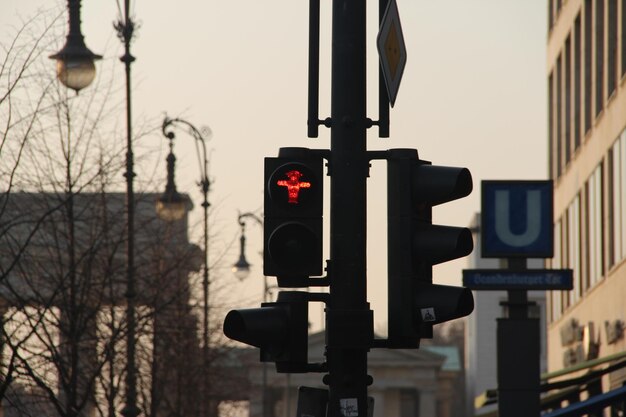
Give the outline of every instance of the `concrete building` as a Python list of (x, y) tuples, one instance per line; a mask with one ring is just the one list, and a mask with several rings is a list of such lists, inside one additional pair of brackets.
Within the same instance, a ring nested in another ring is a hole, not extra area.
[[(374, 384), (368, 388), (369, 395), (374, 398), (374, 417), (455, 417), (463, 415), (463, 410), (455, 407), (454, 397), (458, 395), (458, 375), (463, 371), (458, 348), (454, 346), (431, 346), (408, 350), (372, 349), (368, 356), (368, 374), (374, 378)], [(267, 417), (295, 416), (298, 399), (298, 388), (302, 386), (327, 389), (322, 382), (322, 373), (294, 374), (277, 374), (274, 369), (274, 364), (268, 363), (266, 370), (266, 403), (268, 408)], [(232, 366), (228, 372), (229, 378), (236, 380), (245, 379), (249, 382), (240, 384), (247, 389), (238, 391), (241, 396), (233, 399), (233, 391), (228, 391), (222, 400), (237, 400), (249, 402), (249, 417), (259, 417), (263, 415), (263, 365), (258, 360), (258, 349), (241, 349), (236, 362), (245, 363), (245, 366)], [(324, 333), (317, 333), (309, 336), (309, 362), (323, 362), (325, 345)], [(246, 373), (239, 375), (237, 371)]]
[[(126, 272), (125, 194), (83, 192), (69, 195), (62, 193), (37, 193), (16, 192), (3, 195), (0, 222), (2, 229), (0, 236), (0, 416), (50, 415), (77, 415), (84, 417), (109, 414), (123, 404), (123, 391), (119, 385), (126, 361), (120, 361), (125, 344), (122, 315), (125, 310)], [(157, 416), (184, 415), (192, 417), (199, 415), (200, 381), (203, 375), (197, 320), (191, 306), (189, 274), (198, 270), (203, 261), (200, 249), (188, 240), (188, 216), (176, 222), (167, 222), (157, 218), (154, 206), (159, 194), (142, 193), (135, 196), (135, 217), (136, 343), (139, 406), (142, 413)]]
[[(626, 349), (623, 331), (626, 311), (626, 158), (626, 0), (549, 0), (547, 54), (549, 176), (554, 180), (555, 226), (555, 254), (550, 263), (552, 268), (572, 268), (574, 272), (574, 289), (568, 292), (552, 291), (548, 296), (548, 370), (554, 372), (578, 365), (577, 372), (567, 373), (568, 377), (584, 374), (595, 368), (590, 360), (620, 353)], [(604, 392), (622, 386), (626, 381), (626, 372), (622, 369), (604, 374), (599, 387)], [(581, 400), (589, 394), (591, 383), (580, 383)]]

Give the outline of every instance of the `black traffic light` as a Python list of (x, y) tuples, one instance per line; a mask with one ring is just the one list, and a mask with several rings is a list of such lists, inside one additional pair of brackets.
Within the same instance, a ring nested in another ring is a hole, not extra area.
[(318, 276), (322, 274), (322, 252), (323, 164), (322, 157), (307, 148), (280, 148), (279, 157), (265, 157), (264, 218), (264, 274), (268, 276), (287, 277), (299, 277)]
[(468, 315), (473, 309), (473, 295), (467, 288), (432, 284), (432, 266), (470, 254), (473, 248), (472, 236), (469, 229), (432, 224), (432, 206), (467, 196), (472, 190), (471, 172), (464, 168), (436, 166), (419, 159), (416, 149), (391, 149), (387, 158), (388, 170), (388, 348), (418, 348), (420, 338), (432, 336), (432, 325)]
[(276, 302), (263, 303), (260, 308), (232, 310), (226, 315), (223, 328), (224, 334), (231, 339), (260, 348), (260, 361), (265, 362), (275, 362), (277, 372), (302, 373), (308, 371), (307, 361), (308, 353), (308, 309), (309, 293), (300, 291), (280, 291)]

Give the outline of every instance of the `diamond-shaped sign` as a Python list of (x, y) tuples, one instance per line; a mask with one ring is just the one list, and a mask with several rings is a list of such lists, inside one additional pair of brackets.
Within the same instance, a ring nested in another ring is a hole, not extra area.
[(381, 25), (377, 40), (377, 46), (386, 86), (391, 107), (394, 106), (403, 72), (406, 64), (407, 55), (398, 12), (397, 5), (395, 0), (389, 0)]

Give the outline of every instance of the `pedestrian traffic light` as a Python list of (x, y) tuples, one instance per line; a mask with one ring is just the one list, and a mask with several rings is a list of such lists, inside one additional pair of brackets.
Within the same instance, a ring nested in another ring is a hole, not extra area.
[(322, 157), (307, 148), (281, 148), (278, 157), (265, 157), (264, 222), (264, 275), (288, 278), (316, 276), (322, 275), (322, 222), (323, 196)]
[(232, 310), (226, 315), (223, 328), (224, 334), (231, 339), (260, 348), (260, 361), (265, 362), (275, 362), (277, 372), (287, 373), (303, 373), (308, 371), (307, 361), (308, 355), (308, 309), (309, 293), (300, 291), (281, 291), (278, 295), (277, 301), (264, 303), (259, 308)]
[(473, 249), (472, 233), (466, 228), (432, 225), (432, 207), (447, 202), (467, 196), (472, 190), (471, 172), (464, 168), (436, 166), (419, 159), (416, 149), (391, 149), (388, 154), (388, 348), (418, 348), (420, 338), (432, 336), (432, 325), (468, 315), (473, 309), (473, 295), (467, 288), (432, 284), (432, 266), (444, 262), (468, 255)]

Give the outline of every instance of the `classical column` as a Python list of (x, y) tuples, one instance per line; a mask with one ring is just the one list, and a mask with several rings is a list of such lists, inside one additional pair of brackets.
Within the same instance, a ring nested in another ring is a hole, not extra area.
[(420, 407), (419, 416), (437, 416), (437, 402), (436, 389), (432, 387), (425, 387), (419, 389), (419, 409)]

